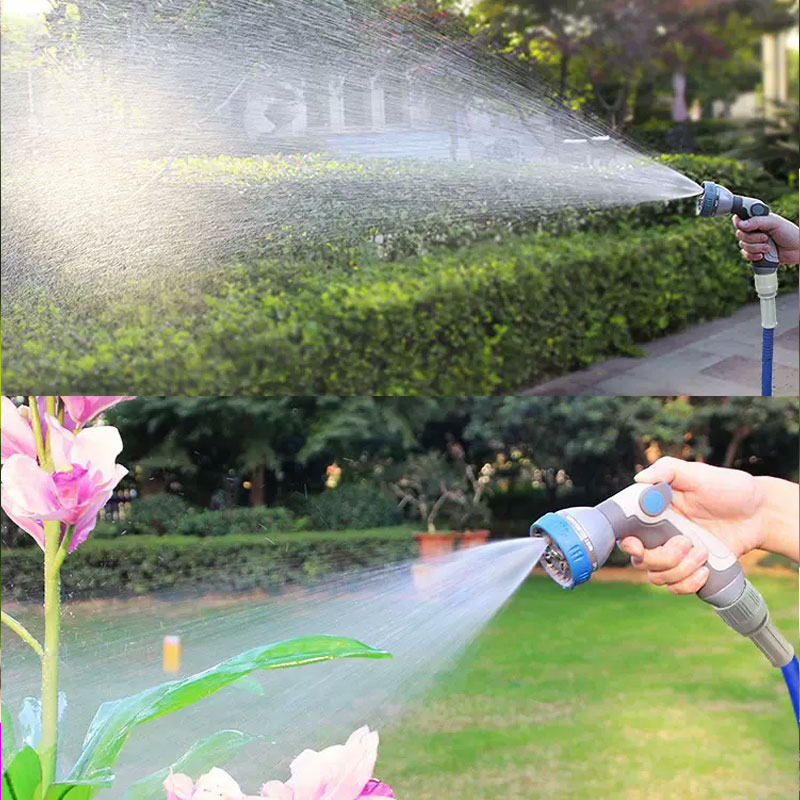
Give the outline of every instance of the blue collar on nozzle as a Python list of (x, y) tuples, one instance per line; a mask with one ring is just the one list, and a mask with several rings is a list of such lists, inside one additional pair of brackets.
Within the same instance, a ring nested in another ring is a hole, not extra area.
[(714, 216), (714, 212), (719, 199), (719, 186), (713, 182), (709, 181), (704, 181), (702, 185), (704, 190), (697, 200), (697, 216), (708, 217)]
[(568, 520), (557, 513), (547, 513), (537, 520), (530, 528), (530, 536), (544, 538), (548, 544), (541, 561), (545, 570), (549, 576), (565, 589), (570, 589), (579, 584), (588, 581), (592, 572), (592, 563), (586, 547)]

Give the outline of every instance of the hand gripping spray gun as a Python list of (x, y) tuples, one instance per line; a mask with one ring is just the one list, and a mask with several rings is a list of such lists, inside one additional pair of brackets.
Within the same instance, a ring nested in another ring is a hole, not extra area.
[[(772, 396), (772, 374), (774, 329), (777, 325), (775, 298), (777, 293), (778, 283), (777, 273), (779, 265), (776, 245), (772, 237), (768, 236), (769, 252), (763, 255), (761, 260), (751, 262), (756, 290), (760, 301), (762, 328), (762, 396)], [(697, 201), (697, 215), (704, 217), (720, 216), (734, 214), (744, 220), (759, 216), (767, 216), (771, 213), (769, 206), (757, 199), (732, 194), (727, 188), (706, 180), (703, 184), (703, 191)]]
[(541, 561), (547, 574), (566, 590), (584, 582), (607, 560), (617, 540), (632, 535), (640, 539), (646, 548), (653, 548), (680, 534), (684, 534), (694, 542), (704, 544), (708, 550), (709, 579), (697, 593), (731, 628), (750, 639), (774, 666), (782, 670), (797, 718), (798, 712), (798, 663), (791, 645), (771, 621), (764, 599), (746, 578), (736, 558), (724, 543), (671, 508), (672, 490), (667, 482), (653, 485), (634, 484), (594, 507), (575, 507), (544, 515), (531, 525), (530, 536), (543, 538), (547, 544)]

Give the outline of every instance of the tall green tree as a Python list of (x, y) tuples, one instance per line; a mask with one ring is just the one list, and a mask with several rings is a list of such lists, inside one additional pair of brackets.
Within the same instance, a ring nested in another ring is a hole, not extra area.
[(677, 122), (685, 119), (687, 81), (697, 93), (702, 89), (725, 100), (754, 78), (753, 50), (762, 32), (788, 26), (796, 17), (796, 4), (789, 0), (569, 0), (517, 0), (479, 0), (472, 12), (478, 27), (490, 30), (495, 47), (515, 54), (519, 60), (538, 65), (557, 85), (561, 93), (579, 104), (591, 102), (614, 128), (620, 129), (629, 121), (639, 90), (658, 88), (672, 93), (672, 115)]

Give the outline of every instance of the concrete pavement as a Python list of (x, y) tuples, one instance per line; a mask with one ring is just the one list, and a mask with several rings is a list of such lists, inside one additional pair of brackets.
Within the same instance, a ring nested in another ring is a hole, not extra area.
[[(644, 358), (616, 357), (596, 364), (589, 368), (553, 379), (521, 392), (525, 395), (677, 395), (760, 395), (761, 344), (759, 303), (751, 303), (727, 317), (696, 325), (686, 330), (643, 345)], [(800, 373), (798, 369), (798, 338), (800, 331), (798, 320), (798, 292), (781, 295), (777, 299), (778, 319), (775, 340), (773, 391), (775, 395), (797, 396)]]

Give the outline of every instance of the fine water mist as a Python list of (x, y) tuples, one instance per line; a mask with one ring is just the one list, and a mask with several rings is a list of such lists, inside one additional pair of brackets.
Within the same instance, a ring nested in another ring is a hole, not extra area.
[(372, 233), (379, 236), (438, 216), (450, 220), (548, 215), (567, 207), (601, 207), (685, 197), (699, 192), (694, 182), (652, 160), (587, 114), (570, 108), (520, 66), (488, 53), (446, 14), (387, 8), (367, 0), (173, 0), (151, 4), (80, 1), (70, 10), (50, 13), (46, 28), (31, 25), (4, 46), (2, 89), (2, 267), (8, 297), (42, 296), (65, 303), (88, 282), (114, 293), (123, 278), (128, 293), (156, 278), (188, 278), (225, 256), (252, 248), (264, 253), (277, 244)]
[[(340, 577), (310, 589), (294, 591), (269, 599), (251, 597), (230, 603), (203, 599), (127, 602), (121, 609), (90, 603), (66, 606), (63, 636), (62, 686), (67, 696), (60, 769), (72, 764), (91, 716), (99, 703), (130, 694), (169, 678), (161, 672), (160, 649), (164, 634), (181, 635), (184, 653), (181, 675), (191, 674), (239, 652), (274, 641), (317, 633), (350, 636), (393, 653), (391, 661), (345, 660), (253, 674), (259, 686), (229, 687), (178, 714), (148, 723), (133, 734), (117, 766), (117, 783), (106, 795), (119, 797), (132, 782), (175, 761), (197, 739), (223, 729), (237, 729), (261, 738), (233, 761), (230, 768), (248, 794), (255, 794), (264, 779), (288, 777), (288, 761), (307, 746), (316, 749), (341, 742), (360, 724), (384, 730), (422, 699), (438, 678), (454, 667), (465, 648), (526, 577), (542, 555), (543, 541), (525, 538), (466, 549), (432, 561), (407, 562)], [(4, 662), (4, 702), (17, 711), (25, 695), (38, 695), (38, 665), (9, 639)]]

